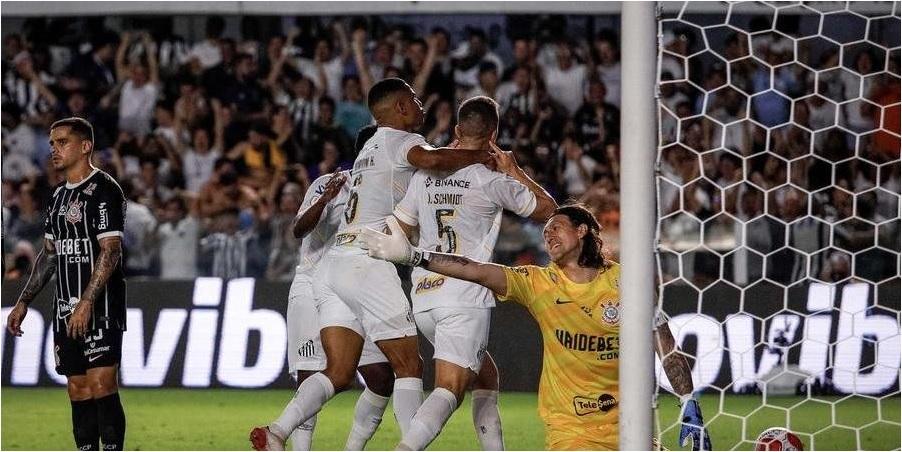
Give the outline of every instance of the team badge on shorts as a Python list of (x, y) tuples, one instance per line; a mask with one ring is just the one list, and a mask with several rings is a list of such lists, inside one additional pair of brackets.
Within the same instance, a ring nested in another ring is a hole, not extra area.
[(620, 305), (619, 300), (615, 302), (602, 303), (602, 320), (606, 323), (610, 325), (615, 325), (619, 324), (620, 316)]
[(67, 221), (73, 224), (80, 222), (82, 219), (81, 206), (82, 208), (82, 202), (78, 201), (74, 201), (69, 204), (65, 214), (65, 217)]

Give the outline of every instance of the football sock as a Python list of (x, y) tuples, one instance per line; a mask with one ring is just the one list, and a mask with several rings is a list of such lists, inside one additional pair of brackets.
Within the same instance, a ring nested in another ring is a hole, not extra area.
[(126, 421), (124, 412), (118, 392), (95, 400), (97, 408), (100, 437), (103, 444), (103, 450), (123, 450), (126, 427)]
[(406, 434), (411, 420), (423, 402), (423, 383), (421, 378), (411, 377), (404, 378), (396, 378), (393, 391), (393, 406), (395, 417), (401, 431), (402, 437)]
[(498, 405), (498, 391), (482, 389), (472, 391), (472, 413), (474, 426), (476, 430), (477, 436), (483, 450), (504, 450), (502, 427)]
[(98, 422), (98, 411), (96, 402), (92, 399), (81, 401), (71, 401), (73, 433), (77, 449), (87, 451), (95, 451), (99, 450), (99, 442), (100, 436)]
[(306, 379), (302, 382), (293, 398), (283, 411), (279, 418), (269, 425), (269, 430), (284, 440), (287, 439), (292, 431), (307, 420), (318, 413), (326, 402), (334, 396), (335, 391), (330, 379), (321, 372), (317, 372)]
[(297, 451), (307, 451), (311, 450), (313, 434), (317, 419), (317, 415), (315, 415), (306, 421), (293, 430), (289, 438), (291, 442), (292, 450)]
[(383, 414), (388, 403), (389, 397), (380, 396), (366, 388), (356, 402), (354, 420), (346, 443), (345, 450), (363, 450), (367, 443), (375, 433), (382, 420)]
[(454, 393), (444, 388), (438, 387), (430, 394), (419, 408), (410, 423), (408, 430), (402, 437), (400, 449), (423, 450), (434, 440), (457, 407), (458, 403)]

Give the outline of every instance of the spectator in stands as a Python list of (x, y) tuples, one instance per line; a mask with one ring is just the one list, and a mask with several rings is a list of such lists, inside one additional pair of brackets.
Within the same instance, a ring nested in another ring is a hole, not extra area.
[(619, 47), (615, 33), (611, 30), (602, 30), (594, 39), (593, 44), (596, 55), (595, 63), (598, 76), (606, 88), (604, 101), (618, 108), (620, 107), (621, 87), (621, 69)]
[(527, 69), (529, 78), (537, 74), (537, 68), (534, 55), (535, 51), (535, 42), (524, 37), (519, 37), (512, 40), (512, 48), (513, 60), (509, 65), (505, 66), (501, 79), (505, 83), (513, 80), (515, 71), (520, 68)]
[(154, 267), (154, 260), (156, 256), (153, 238), (153, 233), (157, 225), (157, 220), (146, 204), (139, 201), (139, 193), (133, 183), (129, 179), (120, 181), (127, 202), (126, 209), (128, 213), (125, 222), (123, 243), (125, 252), (124, 267), (127, 276), (153, 276)]
[(308, 150), (307, 161), (311, 163), (319, 162), (322, 157), (321, 153), (324, 141), (332, 141), (343, 155), (351, 149), (350, 142), (344, 132), (335, 122), (335, 115), (336, 105), (334, 100), (329, 97), (321, 97), (319, 100), (318, 113), (317, 119), (311, 130), (311, 139), (306, 149)]
[(577, 62), (573, 54), (573, 43), (562, 37), (555, 46), (556, 61), (552, 64), (544, 64), (540, 61), (541, 69), (548, 91), (554, 94), (555, 99), (566, 109), (568, 115), (574, 115), (583, 101), (583, 95), (588, 79), (588, 74), (584, 65)]
[(314, 180), (322, 175), (331, 173), (340, 169), (349, 169), (354, 162), (350, 161), (342, 160), (340, 151), (336, 143), (330, 140), (327, 140), (322, 142), (322, 147), (320, 152), (321, 158), (316, 164), (312, 165), (308, 168), (308, 172), (310, 180)]
[(160, 269), (160, 278), (165, 279), (192, 279), (197, 276), (197, 249), (201, 234), (201, 225), (194, 208), (189, 212), (185, 200), (177, 196), (165, 201), (155, 232), (155, 238), (158, 245), (158, 251), (161, 264)]
[(245, 183), (253, 187), (259, 188), (268, 186), (275, 172), (283, 170), (287, 164), (287, 160), (284, 151), (280, 148), (275, 140), (276, 136), (269, 126), (261, 122), (255, 122), (248, 131), (245, 140), (239, 143), (228, 153), (228, 158), (236, 162), (239, 173), (243, 178)]
[(266, 272), (266, 278), (276, 280), (290, 280), (294, 275), (295, 268), (298, 263), (298, 249), (300, 245), (300, 240), (294, 236), (293, 229), (294, 220), (303, 199), (302, 187), (296, 183), (288, 182), (282, 186), (276, 202), (276, 212), (269, 221), (271, 241), (270, 252)]
[(373, 119), (365, 103), (365, 97), (359, 78), (355, 76), (346, 76), (343, 83), (343, 99), (336, 107), (335, 119), (338, 126), (341, 127), (349, 141), (352, 137), (356, 137), (358, 130), (371, 123)]
[(479, 64), (478, 77), (478, 84), (472, 88), (463, 95), (462, 100), (477, 96), (485, 96), (497, 100), (498, 89), (499, 85), (499, 71), (497, 66), (491, 62), (484, 62)]
[(4, 181), (19, 181), (36, 177), (40, 173), (40, 169), (36, 164), (35, 150), (37, 142), (37, 135), (32, 127), (21, 119), (19, 108), (12, 103), (4, 103), (2, 110), (2, 140), (3, 150), (2, 177)]
[(441, 99), (434, 102), (432, 107), (429, 109), (424, 126), (424, 130), (428, 130), (425, 136), (427, 142), (437, 146), (441, 146), (448, 145), (453, 139), (454, 112), (449, 101)]
[(29, 52), (22, 50), (12, 59), (13, 69), (4, 73), (2, 92), (4, 103), (11, 103), (17, 107), (24, 121), (31, 124), (36, 124), (40, 116), (53, 111), (58, 101), (56, 96), (47, 85), (51, 78), (45, 72), (35, 68), (32, 56)]
[(192, 64), (197, 64), (204, 70), (210, 69), (222, 63), (223, 57), (219, 41), (223, 32), (225, 27), (225, 23), (222, 17), (216, 16), (211, 16), (207, 18), (205, 26), (205, 39), (195, 44), (191, 49), (188, 56)]
[(565, 185), (566, 194), (575, 198), (581, 196), (593, 182), (596, 168), (598, 162), (591, 157), (585, 154), (576, 137), (572, 135), (564, 136), (564, 138), (558, 151), (564, 162), (561, 176)]
[(297, 70), (308, 79), (312, 80), (318, 91), (325, 94), (334, 99), (342, 99), (342, 83), (345, 62), (350, 55), (349, 44), (344, 27), (336, 20), (332, 25), (332, 30), (340, 45), (340, 51), (336, 54), (331, 36), (325, 36), (319, 37), (316, 42), (312, 58), (304, 57), (297, 57), (293, 62)]
[[(146, 67), (138, 61), (129, 64), (126, 60), (126, 55), (132, 43), (132, 34), (126, 31), (122, 35), (122, 41), (116, 55), (116, 70), (118, 80), (122, 83), (119, 95), (118, 126), (120, 131), (126, 131), (136, 136), (144, 136), (150, 132), (154, 109), (161, 89), (155, 51), (146, 51), (148, 63)], [(152, 49), (154, 45), (148, 33), (142, 33), (140, 38), (144, 49)]]
[(479, 76), (480, 64), (484, 62), (489, 62), (494, 64), (496, 68), (502, 68), (503, 64), (500, 58), (489, 49), (485, 33), (482, 29), (470, 27), (468, 31), (468, 37), (467, 41), (461, 44), (456, 50), (451, 53), (454, 67), (454, 82), (464, 90), (470, 89), (478, 85), (479, 81)]
[(199, 213), (201, 218), (209, 219), (227, 209), (238, 209), (239, 199), (242, 192), (238, 184), (238, 173), (233, 162), (225, 158), (220, 158), (215, 161), (212, 176), (201, 190), (199, 197)]
[(601, 80), (594, 80), (589, 82), (585, 101), (573, 116), (578, 139), (586, 153), (596, 159), (612, 162), (616, 161), (618, 153), (618, 146), (620, 139), (620, 112), (617, 107), (605, 101), (606, 97), (606, 86)]
[(68, 91), (82, 90), (93, 100), (100, 99), (117, 83), (117, 76), (115, 72), (114, 60), (119, 38), (116, 34), (108, 31), (103, 31), (95, 35), (91, 45), (91, 51), (75, 58), (61, 78), (61, 85)]

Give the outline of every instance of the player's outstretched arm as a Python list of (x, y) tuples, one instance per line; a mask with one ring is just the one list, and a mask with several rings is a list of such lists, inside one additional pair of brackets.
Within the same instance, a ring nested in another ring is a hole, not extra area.
[(315, 228), (319, 221), (325, 208), (340, 192), (342, 186), (346, 181), (346, 177), (340, 173), (336, 171), (324, 186), (323, 192), (318, 199), (309, 206), (305, 208), (300, 209), (294, 218), (292, 231), (295, 238), (302, 238)]
[(455, 171), (464, 167), (478, 163), (487, 164), (493, 160), (492, 153), (486, 150), (475, 150), (451, 148), (436, 148), (419, 146), (415, 146), (408, 151), (407, 158), (410, 163), (415, 167), (421, 169), (441, 171)]
[(25, 287), (20, 295), (16, 304), (10, 312), (7, 323), (7, 328), (10, 333), (16, 336), (22, 336), (21, 324), (27, 313), (27, 308), (42, 289), (50, 280), (57, 269), (57, 262), (58, 258), (53, 241), (45, 238), (43, 247), (36, 258)]
[(476, 261), (459, 255), (426, 251), (412, 246), (408, 240), (402, 228), (395, 217), (391, 216), (386, 219), (390, 234), (386, 234), (369, 228), (365, 228), (361, 236), (361, 247), (367, 250), (371, 257), (403, 265), (414, 266), (422, 266), (428, 270), (448, 276), (476, 283), (486, 287), (496, 293), (507, 293), (507, 280), (502, 266), (495, 264)]
[(122, 240), (120, 236), (110, 236), (99, 239), (100, 250), (97, 256), (95, 265), (87, 285), (67, 325), (67, 334), (73, 338), (81, 338), (88, 330), (94, 301), (103, 289), (117, 266), (122, 256)]
[(655, 349), (662, 362), (662, 365), (675, 393), (680, 396), (681, 406), (681, 427), (679, 439), (680, 446), (685, 447), (691, 438), (693, 450), (712, 450), (710, 437), (705, 427), (700, 407), (693, 396), (693, 386), (690, 367), (685, 357), (679, 349), (667, 323), (662, 323), (655, 329), (654, 336)]

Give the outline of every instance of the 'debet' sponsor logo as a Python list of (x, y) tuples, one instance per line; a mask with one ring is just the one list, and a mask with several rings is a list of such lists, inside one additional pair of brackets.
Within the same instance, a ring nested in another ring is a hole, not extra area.
[(617, 399), (609, 394), (602, 394), (597, 397), (577, 396), (573, 398), (574, 411), (576, 415), (583, 416), (595, 413), (605, 413), (615, 408), (618, 404)]

